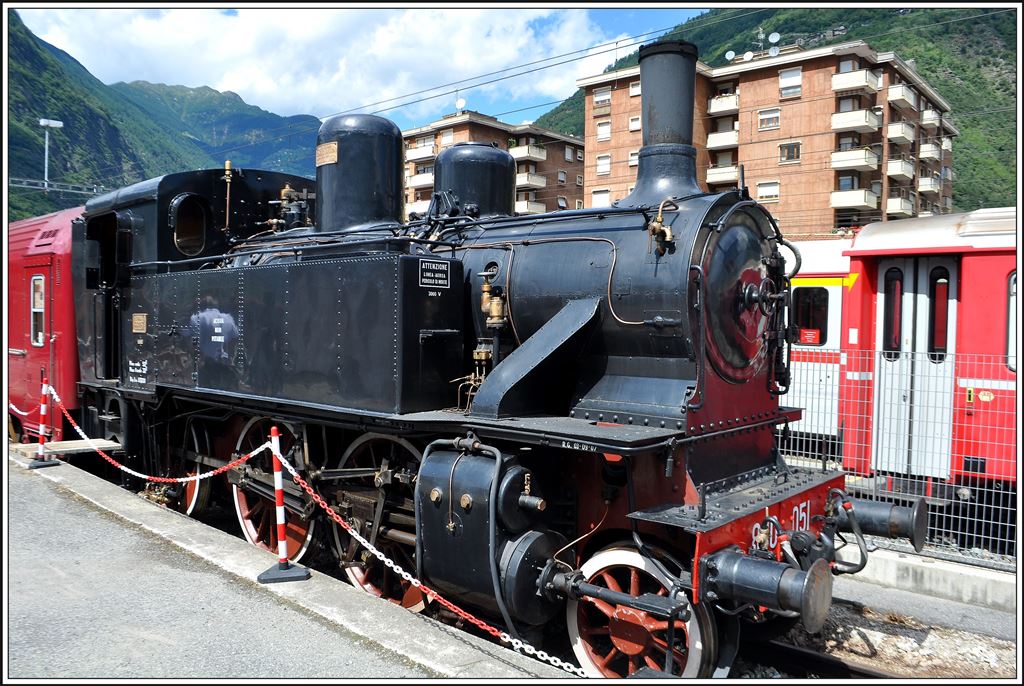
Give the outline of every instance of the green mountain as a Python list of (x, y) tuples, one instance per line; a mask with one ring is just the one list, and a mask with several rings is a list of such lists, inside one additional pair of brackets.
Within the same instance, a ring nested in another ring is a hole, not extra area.
[[(282, 117), (247, 104), (234, 93), (220, 93), (212, 89), (135, 82), (104, 85), (71, 56), (32, 35), (14, 10), (8, 10), (8, 159), (11, 178), (43, 179), (44, 132), (37, 122), (42, 118), (63, 120), (64, 128), (50, 131), (49, 172), (50, 181), (117, 187), (170, 172), (220, 166), (229, 158), (235, 167), (256, 167), (312, 176), (315, 172), (312, 156), (319, 120), (311, 116)], [(82, 204), (89, 198), (83, 195), (10, 187), (9, 192), (8, 221), (16, 220)]]
[[(955, 124), (962, 134), (953, 144), (954, 202), (959, 210), (1015, 205), (1017, 193), (1017, 28), (1016, 10), (970, 9), (824, 9), (811, 7), (783, 9), (715, 9), (681, 24), (658, 40), (682, 38), (697, 44), (702, 61), (714, 67), (725, 64), (724, 54), (731, 49), (739, 52), (749, 46), (759, 26), (768, 34), (777, 30), (786, 44), (796, 43), (809, 48), (860, 39), (879, 51), (895, 51), (901, 58), (916, 60), (916, 69), (950, 104)], [(578, 92), (536, 120), (535, 125), (574, 135), (583, 136), (583, 91)], [(638, 64), (635, 52), (610, 66), (606, 72)], [(832, 35), (839, 26), (846, 30), (840, 35)]]
[(315, 173), (311, 151), (315, 148), (320, 119), (309, 115), (283, 117), (246, 103), (234, 92), (220, 92), (204, 86), (199, 88), (134, 81), (129, 83), (114, 83), (111, 88), (125, 97), (177, 135), (190, 138), (208, 155), (218, 161), (231, 159), (233, 166), (268, 169), (309, 176)]

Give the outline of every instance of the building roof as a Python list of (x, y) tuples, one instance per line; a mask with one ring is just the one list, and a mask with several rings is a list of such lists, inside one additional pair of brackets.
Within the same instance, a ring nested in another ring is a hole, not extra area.
[(457, 125), (473, 123), (492, 127), (513, 134), (531, 133), (546, 136), (582, 147), (584, 143), (583, 139), (569, 135), (555, 132), (532, 124), (511, 124), (502, 122), (494, 117), (470, 110), (460, 110), (460, 111), (446, 115), (440, 119), (422, 126), (402, 131), (403, 137), (407, 138), (426, 134), (453, 127)]
[[(718, 79), (764, 68), (780, 67), (832, 55), (857, 55), (865, 58), (874, 64), (889, 63), (912, 85), (921, 92), (943, 112), (948, 112), (950, 107), (947, 101), (943, 98), (917, 73), (916, 69), (893, 52), (875, 52), (865, 41), (857, 40), (807, 50), (786, 46), (778, 56), (759, 58), (748, 61), (736, 60), (726, 65), (712, 68), (698, 60), (697, 71), (711, 79)], [(584, 88), (639, 75), (639, 65), (593, 76), (577, 79), (576, 86)]]

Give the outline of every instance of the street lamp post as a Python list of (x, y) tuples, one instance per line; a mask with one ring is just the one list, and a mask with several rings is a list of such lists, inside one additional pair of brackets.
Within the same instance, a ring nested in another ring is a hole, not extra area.
[(44, 190), (48, 193), (48, 150), (49, 128), (63, 128), (63, 122), (58, 120), (40, 119), (39, 123), (44, 129)]

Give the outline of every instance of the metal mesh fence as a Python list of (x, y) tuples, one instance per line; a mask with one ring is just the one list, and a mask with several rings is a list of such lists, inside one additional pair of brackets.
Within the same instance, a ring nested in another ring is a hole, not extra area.
[[(789, 463), (846, 470), (848, 490), (857, 497), (901, 503), (925, 496), (930, 508), (928, 542), (923, 554), (996, 568), (1015, 569), (1017, 501), (1017, 428), (1015, 360), (999, 355), (808, 350), (801, 347), (793, 351), (791, 389), (782, 404), (804, 408), (803, 418), (780, 435), (783, 454)], [(877, 540), (878, 547), (900, 547), (896, 541)]]

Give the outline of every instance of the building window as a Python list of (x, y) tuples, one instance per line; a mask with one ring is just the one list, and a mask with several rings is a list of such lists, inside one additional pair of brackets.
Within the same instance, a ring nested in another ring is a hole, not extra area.
[(452, 145), (454, 141), (454, 133), (453, 129), (447, 129), (442, 131), (441, 132), (441, 144), (446, 146), (448, 145)]
[(633, 151), (629, 153), (628, 166), (638, 166), (638, 159), (639, 151)]
[(762, 202), (767, 201), (777, 201), (780, 196), (780, 184), (778, 181), (757, 183), (758, 200)]
[(577, 161), (582, 162), (584, 161), (584, 152), (582, 149), (578, 149), (580, 150), (577, 150)]
[(574, 151), (572, 147), (567, 145), (565, 146), (564, 157), (565, 161), (570, 162), (574, 161)]
[(637, 131), (641, 130), (641, 116), (633, 116), (635, 117), (630, 117), (628, 127), (628, 131)]
[(596, 140), (600, 141), (605, 140), (610, 140), (611, 136), (611, 122), (608, 121), (597, 122), (596, 133), (597, 131)]
[(838, 176), (838, 190), (845, 191), (856, 190), (860, 188), (860, 178), (858, 174), (845, 174)]
[(567, 179), (567, 172), (564, 170), (557, 170), (557, 182), (560, 184), (565, 184)]
[(629, 96), (641, 96), (641, 81), (634, 81), (629, 84)]
[(801, 151), (801, 144), (797, 142), (795, 143), (791, 143), (781, 144), (779, 147), (779, 163), (792, 162), (800, 161)]
[(782, 70), (779, 73), (779, 78), (780, 98), (796, 97), (801, 95), (801, 85), (802, 67)]
[(584, 209), (584, 204), (583, 200), (579, 199), (578, 198), (575, 202), (575, 207), (577, 210)]
[(606, 207), (610, 205), (610, 190), (596, 190), (592, 192), (592, 200), (591, 207)]
[(860, 135), (856, 133), (845, 133), (839, 137), (839, 151), (850, 151), (860, 146)]
[(945, 359), (947, 348), (948, 313), (949, 305), (949, 271), (944, 267), (937, 267), (932, 269), (929, 278), (929, 326), (928, 351), (930, 360), (934, 363), (942, 363)]
[(850, 73), (859, 70), (859, 61), (856, 59), (842, 59), (839, 63), (838, 73)]
[(31, 345), (37, 347), (42, 347), (45, 343), (45, 277), (41, 275), (31, 277), (30, 327)]
[(595, 107), (606, 105), (610, 105), (611, 101), (611, 87), (605, 87), (603, 88), (595, 89), (593, 103)]
[(827, 340), (828, 306), (828, 292), (826, 288), (820, 287), (800, 287), (793, 290), (793, 320), (799, 333), (798, 345), (821, 346), (825, 344)]
[(770, 109), (758, 111), (758, 126), (759, 130), (763, 130), (776, 129), (780, 127), (780, 108), (772, 108)]
[(429, 147), (433, 145), (434, 140), (433, 136), (423, 136), (415, 138), (415, 147), (420, 148)]
[(1010, 274), (1008, 285), (1007, 343), (1007, 364), (1010, 370), (1016, 372), (1016, 344), (1017, 312), (1016, 308), (1017, 302), (1017, 277), (1016, 270)]
[(842, 113), (854, 111), (860, 109), (860, 102), (858, 97), (848, 97), (839, 99), (839, 107), (838, 111)]
[(433, 173), (434, 169), (434, 164), (417, 164), (415, 170), (416, 168), (415, 174), (422, 174)]
[(605, 175), (610, 174), (611, 156), (609, 153), (604, 155), (598, 155), (596, 159), (596, 175)]
[(557, 203), (558, 209), (567, 209), (568, 207), (567, 196), (557, 196)]
[(583, 186), (584, 184), (584, 176), (582, 175), (577, 175), (576, 178), (576, 185), (579, 186)]

